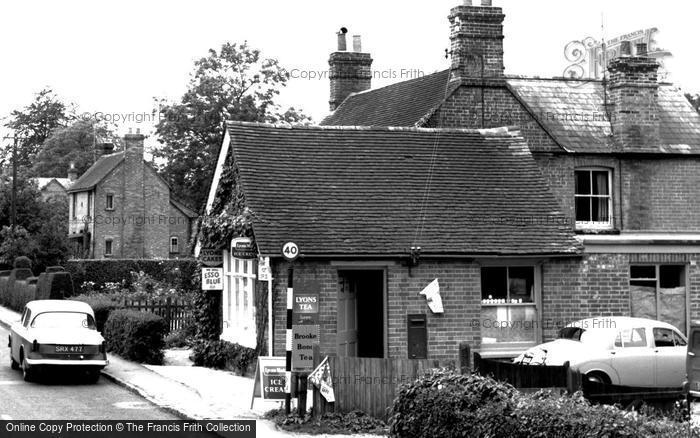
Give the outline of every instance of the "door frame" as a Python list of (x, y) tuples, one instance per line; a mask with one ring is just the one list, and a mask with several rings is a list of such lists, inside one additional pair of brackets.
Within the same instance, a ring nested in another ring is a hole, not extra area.
[[(382, 285), (383, 295), (382, 299), (383, 307), (383, 358), (388, 358), (388, 280), (388, 269), (390, 265), (395, 265), (395, 263), (379, 262), (331, 262), (331, 266), (335, 269), (335, 282), (336, 286), (335, 295), (336, 303), (337, 301), (339, 292), (338, 288), (339, 282), (339, 271), (382, 271)], [(336, 314), (336, 334), (337, 332), (337, 323), (338, 319)], [(336, 352), (338, 347), (336, 338)], [(337, 313), (337, 305), (336, 310)]]

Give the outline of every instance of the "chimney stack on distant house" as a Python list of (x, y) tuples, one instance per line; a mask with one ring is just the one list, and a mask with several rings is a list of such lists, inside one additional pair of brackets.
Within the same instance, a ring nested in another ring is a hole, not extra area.
[(135, 219), (124, 224), (122, 237), (124, 252), (123, 256), (129, 258), (144, 258), (144, 242), (146, 241), (145, 226), (147, 196), (147, 186), (146, 181), (147, 173), (144, 161), (144, 137), (137, 128), (135, 135), (131, 129), (124, 137), (125, 148), (124, 153), (123, 177), (124, 181), (122, 197), (125, 201), (124, 209)]
[(615, 145), (622, 150), (632, 150), (636, 148), (657, 147), (660, 141), (660, 128), (658, 102), (659, 85), (658, 80), (658, 70), (660, 66), (656, 60), (647, 56), (646, 47), (637, 46), (637, 56), (631, 56), (631, 43), (623, 42), (624, 55), (612, 60), (608, 66), (609, 76), (608, 86), (610, 113)]
[(505, 16), (500, 7), (492, 7), (492, 0), (481, 0), (481, 6), (473, 6), (471, 0), (464, 0), (462, 5), (452, 8), (448, 17), (451, 31), (451, 80), (489, 79), (502, 80), (504, 76), (503, 23)]
[(330, 96), (329, 102), (331, 111), (335, 110), (350, 94), (371, 89), (371, 81), (372, 77), (371, 66), (373, 61), (369, 53), (362, 53), (361, 38), (358, 34), (353, 36), (353, 52), (347, 52), (347, 29), (343, 27), (337, 34), (338, 43), (336, 52), (331, 53), (329, 60)]
[(70, 162), (69, 168), (67, 174), (68, 178), (70, 182), (74, 182), (78, 177), (78, 173), (74, 162)]

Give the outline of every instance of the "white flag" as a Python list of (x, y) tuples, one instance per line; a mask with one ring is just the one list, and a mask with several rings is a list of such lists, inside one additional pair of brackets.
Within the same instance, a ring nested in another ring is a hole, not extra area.
[(420, 294), (425, 296), (427, 300), (429, 307), (433, 313), (444, 313), (444, 311), (440, 294), (440, 291), (438, 279), (436, 279), (428, 285)]

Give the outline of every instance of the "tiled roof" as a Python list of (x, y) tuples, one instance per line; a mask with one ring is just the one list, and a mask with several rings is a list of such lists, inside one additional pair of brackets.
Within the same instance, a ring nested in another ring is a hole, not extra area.
[(57, 183), (65, 189), (70, 188), (71, 182), (69, 178), (42, 177), (33, 178), (37, 184), (39, 190), (43, 189), (47, 186), (53, 181)]
[(424, 116), (440, 104), (448, 93), (447, 84), (449, 76), (449, 69), (418, 78), (394, 84), (384, 87), (352, 95), (330, 115), (322, 121), (320, 125), (359, 126), (413, 126)]
[(190, 218), (195, 218), (198, 216), (197, 212), (196, 212), (185, 205), (181, 202), (175, 199), (171, 196), (170, 201), (170, 203), (174, 205), (177, 208), (184, 214)]
[[(611, 127), (605, 108), (605, 98), (602, 81), (586, 81), (563, 79), (551, 79), (508, 77), (505, 84), (513, 94), (529, 111), (564, 150), (583, 153), (597, 153), (616, 152), (612, 146)], [(321, 125), (364, 126), (419, 126), (445, 99), (448, 70), (420, 78), (349, 96), (340, 107), (323, 121)], [(660, 144), (643, 150), (635, 147), (636, 152), (700, 153), (700, 116), (692, 107), (679, 89), (668, 84), (660, 84), (659, 92)], [(448, 95), (454, 88), (447, 88)]]
[[(304, 255), (377, 256), (407, 255), (411, 246), (421, 246), (423, 255), (504, 255), (579, 254), (580, 247), (522, 138), (517, 133), (504, 128), (486, 131), (403, 128), (279, 127), (231, 121), (227, 126), (234, 160), (238, 167), (241, 185), (254, 218), (253, 230), (262, 255), (278, 255), (284, 242), (295, 241)], [(429, 195), (423, 205), (433, 149), (436, 153)]]
[[(606, 115), (604, 89), (600, 81), (579, 81), (543, 79), (508, 79), (508, 85), (562, 147), (571, 152), (594, 152), (599, 153), (616, 152), (612, 145), (611, 126)], [(690, 104), (679, 89), (668, 84), (660, 84), (658, 102), (660, 126), (660, 144), (655, 147), (635, 147), (634, 152), (663, 153), (700, 153), (700, 116)]]
[(77, 179), (68, 191), (69, 192), (75, 192), (91, 190), (125, 159), (122, 151), (114, 154), (105, 155), (101, 156), (86, 172)]

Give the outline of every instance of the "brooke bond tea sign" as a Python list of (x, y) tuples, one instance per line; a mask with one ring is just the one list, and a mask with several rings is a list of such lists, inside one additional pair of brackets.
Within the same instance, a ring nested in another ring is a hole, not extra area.
[(313, 357), (313, 346), (320, 344), (320, 325), (295, 325), (292, 329), (292, 372), (310, 372), (314, 370)]

